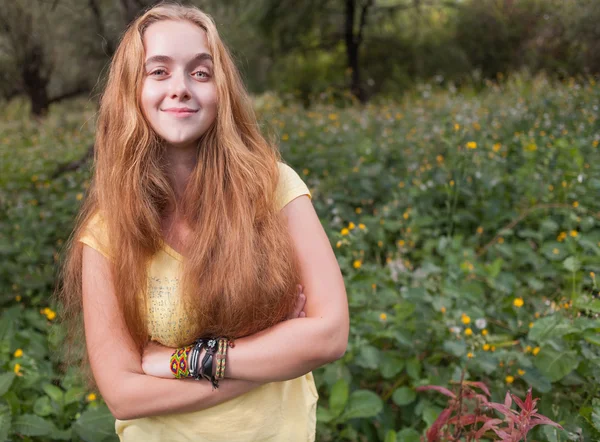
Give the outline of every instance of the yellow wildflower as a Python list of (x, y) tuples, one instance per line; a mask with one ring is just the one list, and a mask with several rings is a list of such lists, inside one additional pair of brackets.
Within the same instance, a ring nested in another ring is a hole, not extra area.
[(523, 376), (526, 372), (524, 370), (520, 369), (517, 370), (517, 371), (520, 376)]
[(467, 336), (471, 336), (473, 333), (471, 328), (467, 328), (466, 330), (465, 328), (465, 335)]
[(46, 316), (48, 320), (51, 320), (55, 319), (56, 315), (56, 313), (50, 309), (48, 309), (47, 313), (46, 311)]
[(488, 331), (487, 329), (483, 329), (481, 333), (483, 336), (487, 336), (488, 335)]
[(362, 265), (361, 261), (360, 260), (356, 260), (353, 262), (353, 266), (355, 269), (359, 269)]
[(483, 233), (483, 227), (481, 226), (479, 226), (476, 231), (479, 235)]
[(489, 351), (490, 349), (490, 345), (488, 344), (484, 344), (483, 346), (483, 350), (485, 351)]
[(345, 236), (349, 234), (349, 232), (348, 228), (343, 228), (340, 233), (341, 233), (342, 236)]
[(535, 347), (534, 349), (533, 347), (532, 353), (535, 357), (540, 351), (540, 347)]
[(491, 351), (494, 352), (495, 352), (496, 348), (493, 344), (491, 347)]
[(474, 354), (471, 352), (470, 351), (467, 355), (468, 358), (470, 359), (474, 357)]
[(96, 400), (97, 398), (96, 394), (94, 393), (90, 393), (86, 396), (86, 400), (89, 402), (92, 402)]
[(14, 353), (13, 357), (18, 358), (22, 357), (23, 353), (23, 350), (21, 349), (17, 349)]
[(566, 232), (560, 232), (557, 238), (557, 240), (558, 242), (562, 242), (567, 236)]
[(454, 180), (450, 180), (449, 184), (452, 188), (453, 187), (455, 183)]
[(304, 170), (303, 168), (303, 175), (308, 175), (310, 173), (309, 169), (305, 168)]
[(409, 218), (409, 214), (408, 212), (404, 212), (403, 217), (405, 220)]
[(438, 155), (436, 156), (436, 160), (438, 163), (442, 163), (444, 161), (444, 157), (442, 155)]
[(534, 324), (535, 323), (531, 322), (529, 324), (529, 328), (532, 328)]
[(381, 247), (379, 248), (383, 247), (383, 241), (378, 241), (378, 247)]
[(362, 213), (362, 209), (359, 207), (358, 207), (355, 209), (355, 213), (360, 214)]
[(531, 352), (532, 348), (532, 347), (528, 345), (525, 350), (526, 354), (527, 353)]
[(367, 227), (362, 223), (358, 223), (360, 224), (358, 225), (359, 229), (363, 230)]
[(575, 230), (571, 230), (570, 232), (570, 236), (572, 237), (576, 237), (578, 236), (578, 232)]
[(559, 254), (559, 249), (555, 248), (554, 248), (552, 252), (552, 253), (556, 255)]
[(574, 204), (572, 204), (574, 208), (576, 208), (580, 205), (579, 204), (576, 200), (575, 202), (572, 203)]
[(352, 222), (350, 222), (348, 226), (349, 229), (351, 230), (355, 228), (355, 224)]
[(499, 244), (503, 244), (504, 243), (504, 239), (503, 237), (499, 237), (497, 241)]
[(387, 314), (385, 313), (381, 313), (379, 317), (381, 321), (386, 321), (387, 319)]
[(15, 300), (18, 302), (20, 302), (22, 298), (21, 295), (16, 295)]
[(505, 380), (507, 384), (512, 384), (514, 381), (514, 377), (510, 375), (506, 376)]
[(537, 145), (534, 143), (529, 143), (525, 148), (526, 151), (533, 152), (537, 150)]
[(76, 200), (78, 200), (79, 201), (83, 199), (83, 195), (82, 193), (78, 193), (76, 196)]
[(469, 141), (471, 142), (467, 142), (466, 146), (468, 150), (469, 149), (476, 149), (477, 147), (477, 143), (473, 141)]
[(494, 152), (498, 152), (501, 148), (501, 144), (499, 143), (495, 143), (493, 146), (493, 150)]
[(455, 123), (454, 126), (454, 130), (457, 131), (460, 129), (460, 125), (457, 123)]
[(597, 147), (599, 144), (599, 140), (594, 140), (592, 143), (593, 147)]
[(444, 315), (446, 312), (446, 307), (442, 306), (440, 310)]
[(553, 191), (554, 190), (554, 186), (553, 185), (549, 185), (548, 187), (549, 191)]
[(590, 273), (590, 277), (593, 279), (595, 279), (595, 274), (592, 270)]
[(524, 303), (523, 299), (519, 297), (520, 298), (515, 298), (513, 302), (513, 305), (518, 308), (522, 307), (524, 304)]
[(468, 325), (471, 321), (470, 317), (467, 315), (463, 313), (461, 317), (461, 320), (463, 324)]
[(20, 371), (21, 369), (21, 365), (19, 364), (15, 364), (14, 368), (13, 369), (14, 373), (18, 375), (21, 375)]
[(337, 241), (336, 246), (338, 248), (340, 248), (342, 245), (342, 241), (340, 240), (341, 241)]
[(282, 135), (282, 139), (283, 141), (287, 141), (289, 139), (289, 135), (287, 133)]
[(399, 247), (403, 247), (405, 245), (405, 241), (403, 240), (399, 240), (398, 239), (397, 244)]
[(403, 188), (405, 187), (405, 183), (401, 181), (400, 183), (399, 181), (398, 187)]
[(333, 121), (337, 120), (338, 116), (336, 115), (338, 114), (332, 113), (329, 114), (329, 119)]

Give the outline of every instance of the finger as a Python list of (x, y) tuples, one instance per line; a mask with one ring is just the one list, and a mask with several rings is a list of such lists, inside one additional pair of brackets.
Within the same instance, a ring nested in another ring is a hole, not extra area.
[(302, 293), (300, 293), (297, 298), (297, 301), (294, 309), (292, 313), (289, 317), (288, 319), (292, 319), (297, 318), (302, 310), (303, 310), (305, 302), (305, 295)]

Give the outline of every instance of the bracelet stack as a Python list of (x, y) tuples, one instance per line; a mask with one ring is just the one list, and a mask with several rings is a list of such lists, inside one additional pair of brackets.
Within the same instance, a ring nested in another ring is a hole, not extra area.
[[(220, 380), (225, 377), (225, 373), (227, 349), (234, 346), (233, 340), (226, 338), (202, 338), (197, 340), (193, 345), (176, 349), (171, 356), (170, 361), (171, 371), (176, 379), (190, 377), (197, 380), (204, 379), (210, 381), (214, 389), (218, 388)], [(200, 358), (203, 348), (205, 352), (202, 359)]]

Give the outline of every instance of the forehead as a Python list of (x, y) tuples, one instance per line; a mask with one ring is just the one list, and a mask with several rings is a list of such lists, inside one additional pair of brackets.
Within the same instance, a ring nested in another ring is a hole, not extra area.
[(163, 20), (152, 24), (145, 30), (143, 41), (146, 55), (146, 59), (153, 56), (158, 55), (168, 56), (175, 59), (180, 59), (190, 58), (199, 53), (210, 53), (206, 33), (202, 28), (195, 24), (188, 21)]

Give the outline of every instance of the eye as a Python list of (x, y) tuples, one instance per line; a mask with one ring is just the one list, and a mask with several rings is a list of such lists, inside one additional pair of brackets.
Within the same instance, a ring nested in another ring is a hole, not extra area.
[(153, 76), (160, 76), (165, 73), (166, 73), (166, 70), (164, 69), (157, 69), (153, 71), (148, 75)]
[[(197, 78), (209, 78), (210, 76), (208, 72), (202, 71), (197, 71), (192, 74), (192, 75)], [(196, 74), (203, 74), (203, 76), (200, 76)]]

